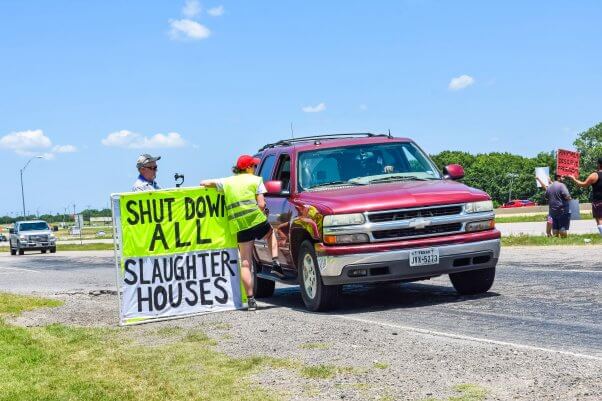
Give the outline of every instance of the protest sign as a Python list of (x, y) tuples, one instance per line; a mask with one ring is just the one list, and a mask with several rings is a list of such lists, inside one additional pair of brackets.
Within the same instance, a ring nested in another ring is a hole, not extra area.
[[(535, 170), (535, 176), (542, 182), (546, 185), (548, 185), (550, 181), (549, 174), (549, 167), (536, 167)], [(539, 189), (542, 186), (538, 180), (536, 179), (536, 184)]]
[(572, 176), (578, 179), (579, 173), (580, 153), (561, 149), (558, 149), (557, 154), (557, 174), (560, 176)]
[(192, 188), (117, 194), (111, 195), (116, 249), (117, 284), (120, 295), (120, 324), (125, 325), (188, 315), (241, 308), (246, 299), (240, 280), (236, 236), (229, 232), (223, 194), (209, 188)]

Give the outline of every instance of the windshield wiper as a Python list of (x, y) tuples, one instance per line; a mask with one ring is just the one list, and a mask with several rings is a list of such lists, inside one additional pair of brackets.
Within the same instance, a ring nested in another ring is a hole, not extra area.
[(428, 180), (427, 178), (423, 178), (415, 176), (397, 175), (393, 176), (391, 176), (378, 178), (370, 180), (369, 183), (385, 182), (392, 181), (411, 181), (415, 180), (420, 181), (424, 181)]
[(315, 188), (319, 187), (335, 185), (343, 185), (341, 184), (350, 185), (366, 185), (360, 183), (347, 181), (345, 180), (335, 180), (337, 181), (332, 181), (324, 183), (317, 184), (311, 187), (311, 188)]

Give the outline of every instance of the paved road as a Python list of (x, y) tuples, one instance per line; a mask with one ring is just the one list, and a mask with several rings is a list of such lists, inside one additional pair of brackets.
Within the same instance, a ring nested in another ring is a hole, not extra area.
[[(426, 282), (381, 286), (356, 286), (347, 289), (341, 299), (340, 308), (330, 314), (333, 318), (348, 320), (367, 327), (374, 326), (404, 329), (477, 341), (504, 344), (509, 343), (527, 348), (532, 347), (602, 360), (602, 247), (596, 246), (537, 248), (504, 248), (493, 290), (484, 296), (464, 297), (456, 295), (446, 276)], [(54, 254), (35, 254), (13, 257), (3, 253), (0, 257), (0, 291), (49, 294), (115, 289), (115, 274), (112, 251), (92, 252), (65, 252)], [(279, 287), (274, 297), (264, 300), (267, 304), (304, 311), (298, 289), (294, 287)]]
[[(546, 225), (545, 220), (541, 222), (504, 223), (496, 223), (496, 228), (501, 231), (503, 236), (516, 235), (529, 235), (542, 236), (547, 234), (545, 233)], [(570, 227), (569, 234), (599, 234), (595, 221), (591, 218), (586, 220), (573, 220)]]

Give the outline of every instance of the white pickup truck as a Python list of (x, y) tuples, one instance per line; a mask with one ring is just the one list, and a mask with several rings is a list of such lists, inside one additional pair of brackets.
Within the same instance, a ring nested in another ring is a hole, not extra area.
[(47, 222), (39, 220), (37, 221), (22, 221), (14, 223), (14, 228), (9, 229), (10, 235), (9, 243), (11, 255), (23, 255), (26, 250), (39, 250), (43, 253), (47, 252), (56, 253), (56, 238), (53, 234)]

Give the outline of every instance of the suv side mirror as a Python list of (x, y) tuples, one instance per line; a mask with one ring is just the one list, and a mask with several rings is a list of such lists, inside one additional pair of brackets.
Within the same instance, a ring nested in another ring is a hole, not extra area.
[(15, 234), (15, 229), (13, 228), (9, 228), (9, 234)]
[(284, 191), (282, 186), (283, 182), (279, 180), (273, 180), (265, 182), (266, 189), (268, 195), (279, 196), (288, 195), (290, 191), (286, 190), (285, 189)]
[(464, 177), (465, 173), (464, 170), (462, 166), (458, 164), (451, 164), (447, 166), (446, 166), (444, 170), (444, 174), (445, 174), (447, 179), (448, 178), (454, 180), (458, 180)]

